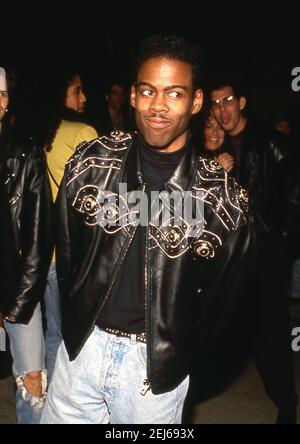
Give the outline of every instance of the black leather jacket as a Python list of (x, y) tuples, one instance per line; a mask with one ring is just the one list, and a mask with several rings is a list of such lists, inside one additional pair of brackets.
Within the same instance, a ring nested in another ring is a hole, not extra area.
[[(153, 393), (158, 394), (174, 389), (188, 373), (192, 355), (198, 352), (202, 343), (209, 337), (221, 335), (223, 330), (232, 323), (243, 298), (240, 285), (249, 269), (251, 229), (246, 213), (247, 197), (240, 188), (215, 161), (197, 157), (194, 150), (189, 150), (163, 188), (169, 191), (190, 189), (195, 197), (197, 190), (204, 205), (204, 229), (194, 237), (188, 237), (190, 228), (187, 223), (181, 227), (175, 226), (173, 218), (165, 225), (148, 227), (147, 247), (145, 253), (145, 275), (135, 277), (146, 280), (145, 308), (147, 343), (147, 374)], [(103, 189), (117, 195), (119, 182), (127, 184), (128, 191), (144, 189), (142, 173), (134, 135), (115, 132), (108, 137), (104, 136), (89, 143), (82, 143), (67, 165), (58, 199), (59, 225), (57, 248), (58, 279), (63, 299), (63, 332), (65, 344), (71, 360), (75, 359), (94, 328), (96, 318), (109, 296), (116, 277), (129, 248), (136, 228), (128, 224), (119, 228), (102, 225), (100, 216), (106, 212), (107, 217), (119, 214), (120, 207), (104, 207), (101, 202)], [(202, 221), (196, 221), (194, 228)]]
[(256, 231), (262, 242), (270, 235), (284, 235), (294, 240), (300, 236), (300, 184), (298, 171), (295, 170), (295, 163), (291, 155), (284, 151), (276, 139), (270, 135), (255, 121), (248, 120), (243, 134), (240, 166), (240, 185), (249, 192), (250, 206), (254, 218)]
[(1, 210), (0, 223), (0, 243), (1, 247), (0, 260), (0, 312), (19, 323), (26, 324), (30, 321), (37, 303), (42, 299), (51, 256), (51, 194), (49, 186), (43, 153), (29, 143), (19, 140), (10, 132), (1, 133), (0, 162), (0, 206)]

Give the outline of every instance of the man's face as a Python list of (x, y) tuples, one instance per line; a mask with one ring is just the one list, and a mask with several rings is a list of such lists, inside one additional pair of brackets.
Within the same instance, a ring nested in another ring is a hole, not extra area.
[(85, 94), (83, 93), (81, 80), (79, 76), (77, 74), (73, 79), (70, 85), (68, 86), (66, 96), (65, 103), (66, 107), (75, 111), (79, 113), (83, 113), (85, 108), (86, 98)]
[(111, 85), (110, 92), (105, 96), (108, 103), (114, 110), (119, 111), (121, 110), (124, 103), (125, 98), (125, 94), (123, 86), (115, 84), (116, 85)]
[(0, 121), (2, 120), (5, 114), (6, 110), (8, 106), (9, 99), (7, 91), (0, 91)]
[(176, 151), (185, 145), (190, 119), (192, 115), (198, 112), (201, 108), (203, 99), (203, 95), (200, 89), (193, 94), (192, 71), (190, 65), (175, 59), (163, 58), (152, 58), (146, 61), (141, 67), (138, 73), (136, 85), (132, 87), (131, 96), (131, 104), (135, 109), (135, 117), (137, 126), (150, 146), (168, 152)]
[(220, 89), (211, 91), (212, 112), (216, 119), (225, 131), (232, 135), (238, 134), (243, 128), (245, 119), (242, 114), (242, 110), (244, 109), (246, 102), (244, 97), (237, 98), (234, 94), (233, 88), (229, 86), (225, 86)]

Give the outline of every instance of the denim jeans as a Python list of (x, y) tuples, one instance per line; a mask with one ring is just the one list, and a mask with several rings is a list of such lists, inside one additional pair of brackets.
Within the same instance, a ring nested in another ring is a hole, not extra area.
[[(10, 345), (13, 362), (13, 371), (18, 388), (16, 394), (16, 407), (18, 423), (23, 424), (38, 424), (40, 419), (45, 400), (46, 387), (49, 386), (53, 372), (57, 351), (62, 339), (61, 328), (61, 316), (60, 299), (56, 274), (55, 264), (53, 263), (50, 268), (47, 280), (47, 285), (44, 298), (45, 302), (46, 319), (47, 325), (45, 337), (44, 336), (41, 308), (39, 303), (28, 325), (5, 322), (5, 327), (10, 339)], [(42, 398), (35, 397), (26, 391), (23, 382), (24, 377), (29, 373), (42, 370)]]
[(176, 424), (181, 423), (183, 405), (187, 393), (189, 381), (188, 376), (175, 390), (159, 395), (154, 395), (149, 389), (144, 395), (140, 394), (146, 375), (146, 344), (136, 341), (134, 337), (130, 339), (118, 337), (107, 333), (95, 327), (93, 331), (75, 360), (70, 361), (63, 342), (60, 346), (57, 357), (55, 369), (40, 423), (54, 424), (58, 423), (113, 424)]
[(62, 340), (61, 323), (61, 302), (58, 285), (55, 263), (52, 263), (49, 270), (46, 289), (44, 299), (45, 303), (46, 319), (47, 324), (45, 337), (46, 355), (46, 362), (48, 385), (49, 385), (52, 378), (58, 348)]
[(16, 379), (17, 386), (16, 399), (16, 411), (19, 424), (37, 424), (39, 423), (45, 399), (45, 394), (40, 398), (33, 396), (27, 392), (23, 384), (23, 380), (26, 374), (36, 371), (42, 371), (43, 385), (43, 394), (45, 393), (47, 384), (46, 380), (45, 361), (45, 348), (42, 321), (41, 309), (40, 304), (38, 304), (30, 321), (27, 325), (23, 324), (16, 324), (5, 321), (5, 328), (9, 336), (10, 342), (10, 348), (13, 360), (13, 372)]

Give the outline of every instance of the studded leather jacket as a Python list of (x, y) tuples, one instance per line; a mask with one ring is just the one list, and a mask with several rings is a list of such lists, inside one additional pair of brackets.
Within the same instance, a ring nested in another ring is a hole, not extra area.
[[(197, 353), (206, 337), (217, 337), (233, 322), (243, 298), (241, 283), (245, 283), (245, 274), (249, 269), (251, 238), (251, 227), (247, 215), (247, 196), (216, 161), (198, 157), (192, 149), (187, 152), (170, 178), (163, 187), (167, 191), (191, 191), (192, 202), (200, 201), (204, 209), (201, 218), (179, 224), (171, 210), (171, 216), (167, 221), (157, 225), (150, 223), (146, 229), (145, 274), (135, 279), (145, 279), (145, 310), (147, 345), (147, 376), (154, 394), (166, 392), (176, 387), (189, 372), (193, 354)], [(63, 299), (63, 336), (70, 360), (75, 359), (92, 331), (99, 313), (108, 299), (118, 272), (131, 244), (136, 228), (130, 221), (130, 211), (137, 204), (117, 198), (113, 203), (104, 200), (103, 195), (118, 196), (119, 183), (126, 183), (128, 194), (145, 188), (135, 135), (113, 132), (108, 137), (104, 136), (91, 142), (81, 144), (66, 166), (65, 173), (58, 199), (59, 227), (57, 241), (57, 262), (59, 283)], [(112, 219), (118, 224), (103, 223)]]
[(30, 320), (37, 304), (42, 298), (46, 282), (46, 278), (51, 256), (51, 197), (43, 154), (38, 151), (32, 144), (19, 140), (10, 132), (1, 135), (0, 160), (0, 252), (0, 310), (3, 314), (18, 323), (27, 324)]

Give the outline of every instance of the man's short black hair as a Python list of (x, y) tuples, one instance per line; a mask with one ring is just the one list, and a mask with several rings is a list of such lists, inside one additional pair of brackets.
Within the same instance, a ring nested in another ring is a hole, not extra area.
[(216, 77), (211, 77), (208, 82), (208, 88), (209, 96), (213, 90), (214, 91), (221, 89), (225, 87), (231, 87), (235, 96), (239, 98), (243, 96), (247, 98), (248, 94), (247, 87), (243, 78), (242, 74), (240, 75), (220, 75)]
[(192, 69), (192, 74), (193, 88), (194, 90), (200, 87), (201, 82), (200, 61), (200, 49), (197, 44), (177, 35), (170, 35), (159, 34), (155, 35), (149, 36), (140, 42), (136, 59), (136, 67), (134, 75), (134, 81), (136, 81), (140, 68), (145, 62), (151, 58), (158, 58), (162, 57), (179, 60), (190, 65)]
[(123, 80), (114, 78), (112, 79), (110, 79), (109, 82), (106, 83), (104, 87), (104, 93), (106, 94), (110, 94), (111, 92), (112, 86), (119, 86), (123, 88), (123, 89), (125, 93), (126, 87), (125, 88), (125, 83)]

